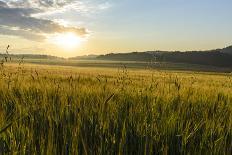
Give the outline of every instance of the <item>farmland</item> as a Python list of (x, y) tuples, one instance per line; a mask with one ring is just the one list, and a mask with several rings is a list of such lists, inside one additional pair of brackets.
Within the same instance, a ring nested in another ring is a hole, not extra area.
[(154, 69), (128, 68), (124, 65), (116, 67), (94, 67), (90, 65), (81, 67), (40, 65), (34, 64), (12, 64), (3, 65), (0, 70), (0, 153), (17, 154), (190, 154), (231, 154), (232, 148), (232, 75), (228, 73), (215, 73)]

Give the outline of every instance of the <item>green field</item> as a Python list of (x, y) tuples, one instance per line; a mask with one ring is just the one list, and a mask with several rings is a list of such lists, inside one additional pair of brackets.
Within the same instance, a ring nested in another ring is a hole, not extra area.
[(109, 66), (94, 67), (89, 65), (79, 67), (42, 65), (28, 64), (7, 64), (0, 68), (0, 154), (90, 154), (232, 154), (232, 75), (228, 73), (203, 73), (199, 72), (166, 70), (146, 68), (127, 67), (123, 65), (115, 67)]

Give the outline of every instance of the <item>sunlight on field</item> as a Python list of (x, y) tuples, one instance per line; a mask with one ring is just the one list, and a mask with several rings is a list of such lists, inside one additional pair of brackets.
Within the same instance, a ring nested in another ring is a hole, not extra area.
[(201, 154), (212, 152), (216, 154), (231, 152), (232, 128), (232, 123), (231, 119), (232, 113), (232, 78), (230, 74), (203, 74), (191, 72), (183, 72), (128, 69), (124, 67), (116, 69), (105, 68), (71, 67), (36, 65), (15, 65), (11, 64), (1, 68), (0, 73), (0, 108), (1, 112), (0, 119), (0, 129), (1, 141), (4, 145), (2, 152), (29, 154), (131, 154), (143, 153), (152, 154), (164, 153), (175, 154), (186, 154), (190, 153)]

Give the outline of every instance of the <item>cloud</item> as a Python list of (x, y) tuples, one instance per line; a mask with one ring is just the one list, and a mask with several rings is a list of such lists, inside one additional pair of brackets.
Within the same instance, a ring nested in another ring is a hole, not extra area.
[(19, 0), (13, 1), (0, 1), (0, 34), (17, 36), (32, 40), (39, 41), (45, 39), (46, 39), (46, 35), (58, 33), (71, 32), (75, 33), (80, 36), (84, 36), (87, 34), (87, 30), (84, 28), (80, 28), (72, 26), (68, 27), (62, 25), (52, 20), (39, 18), (34, 17), (33, 15), (45, 12), (45, 8), (49, 9), (60, 8), (64, 6), (68, 5), (74, 1), (72, 0)]
[(39, 9), (56, 8), (63, 7), (76, 1), (77, 0), (1, 0), (3, 1), (9, 5), (11, 7), (32, 8), (41, 8)]
[(0, 8), (4, 7), (8, 7), (5, 2), (0, 1)]
[(16, 28), (13, 28), (0, 26), (0, 34), (2, 35), (13, 36), (17, 36), (21, 37), (25, 39), (37, 41), (44, 41), (42, 40), (46, 39), (46, 37), (42, 35), (35, 33), (30, 32), (25, 30), (20, 30)]

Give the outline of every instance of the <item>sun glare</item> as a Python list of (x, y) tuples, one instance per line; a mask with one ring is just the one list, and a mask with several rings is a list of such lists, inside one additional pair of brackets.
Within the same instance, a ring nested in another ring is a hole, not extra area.
[(69, 33), (65, 33), (57, 34), (51, 37), (49, 40), (53, 43), (65, 49), (72, 49), (76, 48), (80, 45), (83, 40), (82, 38), (71, 32)]

